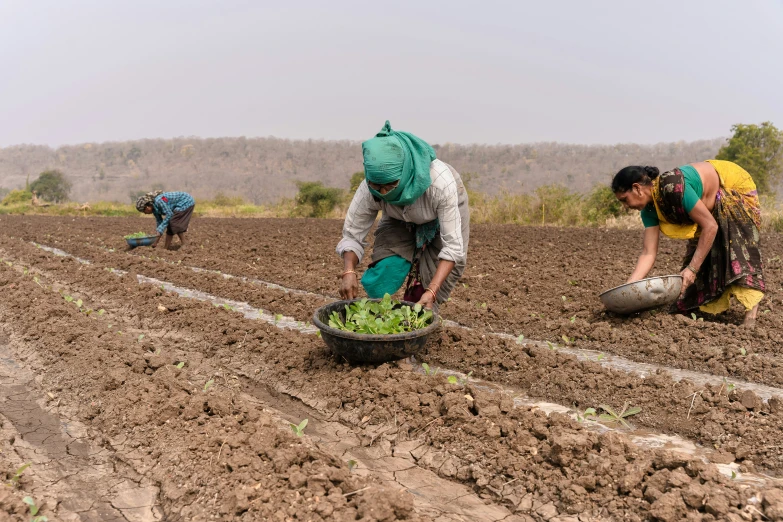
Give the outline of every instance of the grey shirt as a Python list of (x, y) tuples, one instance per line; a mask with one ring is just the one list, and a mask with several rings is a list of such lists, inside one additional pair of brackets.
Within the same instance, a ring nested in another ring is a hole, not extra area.
[(445, 260), (452, 261), (459, 265), (465, 263), (467, 255), (466, 246), (463, 240), (461, 217), (458, 208), (458, 190), (457, 183), (448, 165), (437, 159), (430, 164), (431, 184), (423, 194), (409, 206), (402, 207), (389, 204), (382, 200), (376, 201), (370, 192), (366, 180), (361, 183), (354, 196), (346, 216), (343, 229), (343, 236), (336, 249), (337, 253), (341, 256), (347, 251), (354, 251), (361, 263), (367, 243), (366, 238), (380, 210), (385, 216), (402, 221), (417, 224), (423, 224), (438, 219), (440, 226), (440, 234), (443, 245), (438, 257)]

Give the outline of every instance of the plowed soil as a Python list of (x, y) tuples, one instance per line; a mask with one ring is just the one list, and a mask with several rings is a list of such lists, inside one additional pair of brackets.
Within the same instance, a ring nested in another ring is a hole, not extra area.
[[(601, 290), (622, 283), (639, 253), (639, 232), (499, 226), (473, 227), (467, 275), (440, 312), (458, 325), (443, 326), (416, 359), (444, 369), (434, 376), (418, 371), (417, 360), (357, 368), (333, 357), (318, 337), (243, 316), (237, 312), (136, 282), (138, 274), (308, 322), (315, 308), (335, 299), (340, 265), (334, 250), (342, 225), (337, 221), (194, 219), (187, 248), (180, 251), (126, 250), (122, 235), (150, 228), (150, 219), (0, 217), (0, 283), (5, 291), (0, 310), (2, 449), (0, 463), (10, 486), (0, 492), (0, 509), (10, 521), (31, 517), (21, 497), (32, 496), (48, 519), (79, 520), (772, 520), (783, 519), (783, 492), (776, 477), (783, 467), (783, 403), (774, 395), (767, 402), (732, 381), (741, 380), (783, 388), (780, 348), (781, 235), (763, 237), (768, 293), (754, 331), (738, 327), (741, 309), (716, 318), (672, 316), (660, 311), (627, 318), (606, 314), (596, 296)], [(666, 370), (644, 377), (559, 351), (560, 345), (715, 375), (714, 385), (695, 385)], [(627, 427), (611, 422), (600, 425), (530, 405), (537, 398), (580, 412), (600, 405), (641, 407)], [(696, 455), (638, 444), (639, 438), (673, 435), (698, 447)], [(664, 240), (655, 272), (677, 273), (683, 245)], [(82, 258), (87, 264), (37, 248), (33, 242)], [(445, 380), (451, 369), (480, 379)], [(300, 438), (288, 425), (309, 419)], [(30, 462), (19, 478), (15, 471)]]

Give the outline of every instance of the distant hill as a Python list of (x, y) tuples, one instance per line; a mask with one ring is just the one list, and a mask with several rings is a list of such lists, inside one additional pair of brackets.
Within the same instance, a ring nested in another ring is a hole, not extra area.
[[(359, 142), (310, 140), (300, 141), (272, 138), (241, 138), (193, 138), (158, 139), (65, 146), (54, 149), (47, 146), (23, 145), (0, 148), (0, 187), (10, 189), (23, 187), (27, 178), (34, 180), (41, 171), (54, 168), (61, 170), (74, 184), (70, 199), (83, 202), (101, 200), (130, 202), (130, 194), (154, 188), (189, 191), (197, 198), (210, 198), (219, 192), (229, 195), (240, 195), (255, 203), (271, 203), (296, 194), (295, 181), (323, 181), (326, 185), (347, 188), (351, 174), (363, 168)], [(527, 192), (545, 184), (562, 183), (582, 192), (598, 183), (608, 183), (615, 171), (629, 164), (655, 165), (662, 169), (713, 157), (725, 140), (717, 139), (649, 145), (624, 144), (587, 146), (557, 143), (543, 143), (512, 145), (434, 145), (439, 158), (451, 164), (461, 173), (472, 173), (471, 184), (477, 190), (493, 194), (500, 191)]]

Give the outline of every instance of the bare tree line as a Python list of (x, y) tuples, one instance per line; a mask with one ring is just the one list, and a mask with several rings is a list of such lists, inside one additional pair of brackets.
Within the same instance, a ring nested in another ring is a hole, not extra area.
[[(33, 180), (43, 171), (54, 168), (62, 171), (73, 184), (71, 199), (79, 201), (108, 201), (129, 202), (131, 193), (157, 188), (188, 191), (198, 198), (212, 198), (217, 192), (241, 196), (254, 204), (271, 203), (296, 194), (296, 181), (321, 181), (328, 186), (348, 188), (351, 174), (362, 169), (361, 147), (359, 142), (240, 137), (236, 138), (190, 138), (158, 139), (63, 146), (58, 148), (36, 145), (20, 145), (0, 148), (0, 187), (10, 189), (23, 188), (27, 179)], [(512, 193), (529, 192), (542, 185), (560, 183), (578, 191), (586, 191), (597, 183), (607, 183), (616, 171), (629, 164), (649, 164), (664, 169), (713, 157), (725, 140), (718, 138), (710, 140), (656, 144), (578, 145), (558, 143), (542, 143), (511, 145), (476, 145), (434, 144), (439, 157), (463, 173), (470, 173), (474, 189), (493, 194), (503, 191)]]

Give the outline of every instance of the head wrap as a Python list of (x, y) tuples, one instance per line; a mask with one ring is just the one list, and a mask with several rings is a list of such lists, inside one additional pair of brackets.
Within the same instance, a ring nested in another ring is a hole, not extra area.
[(143, 212), (146, 206), (153, 205), (155, 198), (164, 192), (159, 190), (146, 193), (146, 194), (139, 197), (136, 202), (136, 207), (139, 212)]
[(380, 132), (373, 138), (362, 143), (365, 175), (367, 181), (380, 185), (399, 181), (398, 187), (384, 195), (370, 188), (370, 192), (375, 196), (393, 205), (403, 206), (409, 205), (423, 194), (431, 184), (430, 164), (437, 157), (434, 149), (424, 141), (413, 134), (392, 130), (388, 119)]

